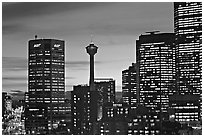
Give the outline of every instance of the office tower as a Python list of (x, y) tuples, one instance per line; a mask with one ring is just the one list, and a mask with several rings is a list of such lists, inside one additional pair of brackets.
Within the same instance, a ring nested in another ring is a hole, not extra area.
[[(200, 96), (199, 99), (199, 106), (200, 110), (199, 110), (195, 112), (193, 111), (184, 113), (176, 114), (176, 117), (180, 117), (178, 115), (184, 115), (189, 117), (194, 114), (192, 113), (196, 113), (197, 117), (196, 121), (201, 121), (201, 109), (202, 100), (201, 96), (202, 92), (202, 3), (200, 2), (175, 2), (174, 5), (174, 29), (176, 37), (175, 41), (176, 47), (176, 67), (177, 83), (178, 93), (182, 95), (195, 95)], [(184, 118), (180, 116), (181, 119), (176, 120), (180, 121)], [(188, 119), (186, 119), (186, 122), (188, 122)]]
[(87, 124), (87, 120), (91, 119), (90, 118), (90, 107), (88, 107), (88, 103), (90, 96), (88, 93), (88, 92), (90, 89), (90, 87), (86, 85), (78, 85), (73, 87), (73, 91), (71, 93), (71, 108), (72, 126), (72, 134), (74, 135), (89, 134), (89, 128)]
[(136, 68), (136, 64), (132, 63), (132, 65), (127, 69), (122, 71), (122, 98), (124, 103), (126, 103), (131, 106), (136, 106), (136, 104), (139, 100), (138, 101), (139, 93), (137, 93), (138, 89), (137, 91), (137, 81)]
[(56, 128), (58, 124), (61, 120), (65, 120), (66, 114), (66, 105), (64, 104), (65, 100), (64, 91), (65, 93), (65, 68), (64, 70), (65, 64), (65, 52), (64, 41), (60, 40), (52, 39), (38, 39), (37, 38), (29, 41), (28, 68), (28, 99), (25, 110), (25, 114), (26, 118), (25, 122), (25, 126), (27, 134), (52, 134), (52, 131)]
[(140, 35), (138, 40), (136, 42), (136, 61), (139, 68), (139, 90), (140, 88), (139, 95), (139, 101), (141, 105), (148, 109), (149, 119), (150, 121), (147, 134), (161, 134), (162, 132), (160, 130), (162, 125), (162, 121), (165, 117), (165, 113), (167, 113), (167, 109), (169, 106), (169, 95), (174, 94), (175, 90), (175, 53), (174, 38), (175, 38), (173, 33), (165, 33), (147, 32), (151, 34)]

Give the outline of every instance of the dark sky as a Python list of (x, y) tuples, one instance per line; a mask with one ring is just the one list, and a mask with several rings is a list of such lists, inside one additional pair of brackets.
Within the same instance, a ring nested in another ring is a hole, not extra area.
[(93, 3), (87, 2), (80, 2), (76, 3), (70, 2), (64, 3), (36, 2), (20, 3), (17, 2), (13, 3), (2, 3), (2, 69), (2, 85), (3, 91), (27, 91), (27, 65), (28, 41), (34, 39), (34, 35), (38, 35), (39, 38), (52, 38), (65, 40), (66, 44), (66, 90), (72, 90), (73, 85), (89, 83), (89, 57), (84, 48), (91, 42), (91, 35), (94, 35), (93, 40), (94, 42), (99, 48), (98, 52), (95, 56), (95, 77), (102, 77), (115, 78), (117, 85), (117, 91), (121, 91), (122, 79), (122, 70), (127, 69), (135, 60), (135, 42), (138, 37), (148, 31), (159, 30), (162, 32), (173, 32), (173, 3), (169, 2), (156, 2), (152, 3), (148, 2), (143, 3), (135, 2), (122, 3), (116, 2), (103, 3), (97, 2)]

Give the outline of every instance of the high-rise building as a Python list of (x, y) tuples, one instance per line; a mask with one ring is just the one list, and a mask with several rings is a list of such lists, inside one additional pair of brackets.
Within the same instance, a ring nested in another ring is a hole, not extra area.
[(166, 112), (167, 114), (167, 109), (169, 106), (169, 95), (175, 94), (175, 48), (174, 41), (175, 37), (173, 33), (164, 33), (148, 32), (151, 34), (147, 34), (139, 36), (139, 40), (136, 41), (136, 57), (137, 67), (139, 67), (138, 76), (139, 74), (139, 103), (145, 107), (148, 111), (149, 117), (151, 118), (149, 126), (149, 130), (148, 134), (161, 134), (160, 130), (162, 125), (162, 121), (164, 118)]
[(107, 103), (115, 103), (115, 80), (114, 80), (111, 78), (95, 78), (94, 81), (96, 91), (99, 93), (98, 104), (98, 113), (97, 111), (98, 115), (97, 120), (98, 122), (101, 118), (102, 120), (103, 106)]
[(64, 41), (60, 40), (52, 39), (36, 39), (29, 41), (28, 68), (28, 99), (25, 110), (25, 126), (27, 134), (52, 134), (52, 130), (56, 128), (59, 122), (66, 119), (65, 91), (65, 52)]
[(114, 103), (115, 101), (115, 80), (111, 78), (95, 78), (94, 81), (95, 85), (95, 89), (99, 92), (101, 96), (102, 102), (104, 104), (108, 102), (110, 102)]
[[(199, 107), (201, 107), (202, 101), (201, 102), (202, 98), (201, 96), (202, 92), (202, 3), (200, 2), (175, 2), (174, 5), (174, 29), (176, 37), (175, 41), (176, 49), (176, 67), (177, 83), (178, 93), (181, 95), (196, 95), (200, 96), (199, 101)], [(201, 108), (200, 110), (196, 112), (198, 117), (197, 120), (201, 120)], [(190, 116), (192, 112), (190, 113), (186, 112), (185, 114), (186, 116)], [(180, 120), (183, 119), (182, 117)]]
[(89, 101), (90, 103), (90, 94), (88, 94), (88, 92), (90, 89), (90, 87), (86, 85), (78, 85), (73, 87), (73, 91), (71, 93), (71, 110), (72, 116), (71, 114), (72, 122), (72, 134), (74, 135), (78, 135), (89, 134), (90, 124), (89, 126), (88, 121), (90, 118), (90, 108), (88, 104)]
[(136, 106), (136, 104), (139, 100), (138, 101), (139, 97), (138, 99), (139, 95), (140, 94), (136, 92), (138, 91), (137, 89), (137, 84), (136, 65), (135, 63), (132, 63), (132, 66), (129, 66), (129, 68), (125, 70), (122, 71), (122, 98), (124, 103), (126, 103), (131, 106)]

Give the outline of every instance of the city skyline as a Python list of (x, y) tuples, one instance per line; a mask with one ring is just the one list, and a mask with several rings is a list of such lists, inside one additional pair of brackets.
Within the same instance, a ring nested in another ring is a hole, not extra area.
[(95, 77), (97, 78), (106, 77), (116, 79), (116, 90), (121, 92), (122, 88), (121, 86), (122, 82), (121, 73), (128, 66), (135, 62), (135, 41), (139, 36), (147, 31), (158, 30), (162, 32), (173, 32), (173, 2), (153, 3), (137, 3), (139, 2), (131, 3), (86, 3), (36, 3), (28, 3), (3, 3), (2, 10), (2, 44), (3, 42), (2, 51), (2, 78), (2, 87), (3, 91), (12, 92), (17, 94), (27, 91), (27, 45), (29, 40), (34, 39), (34, 35), (38, 35), (38, 38), (53, 38), (60, 39), (65, 41), (66, 54), (66, 72), (65, 70), (66, 78), (65, 84), (66, 86), (66, 91), (72, 90), (73, 85), (84, 84), (88, 84), (89, 80), (89, 58), (85, 52), (85, 47), (89, 45), (91, 41), (91, 35), (93, 35), (93, 41), (95, 45), (99, 47), (99, 52), (95, 57)]
[[(167, 11), (164, 2), (150, 3), (92, 2), (63, 2), (28, 2), (10, 3), (2, 3), (3, 9), (3, 20), (2, 27), (3, 31), (2, 82), (2, 134), (7, 135), (202, 135), (202, 2), (176, 2), (170, 3)], [(23, 45), (26, 40), (26, 47)]]

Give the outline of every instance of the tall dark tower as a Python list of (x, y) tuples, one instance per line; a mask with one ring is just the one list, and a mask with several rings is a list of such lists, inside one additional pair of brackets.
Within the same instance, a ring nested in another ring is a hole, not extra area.
[(90, 79), (89, 83), (90, 87), (90, 91), (94, 91), (95, 87), (94, 89), (94, 56), (97, 52), (98, 47), (93, 44), (95, 43), (91, 42), (89, 46), (86, 47), (86, 50), (87, 52), (90, 56)]
[(87, 129), (88, 134), (96, 134), (96, 130), (97, 124), (96, 126), (98, 114), (98, 93), (95, 89), (94, 82), (94, 56), (97, 52), (98, 47), (93, 44), (93, 42), (91, 42), (86, 48), (87, 53), (90, 55), (90, 82), (89, 80), (90, 91), (87, 92), (87, 104), (88, 102), (87, 107), (88, 105), (87, 110), (87, 121), (88, 125), (87, 126), (86, 125)]
[(51, 39), (39, 39), (38, 40), (36, 36), (35, 39), (29, 41), (28, 68), (28, 102), (26, 105), (25, 115), (26, 117), (25, 126), (27, 134), (50, 134), (57, 126), (59, 122), (65, 120), (66, 112), (65, 105), (64, 107), (65, 101), (65, 95), (64, 97), (65, 89), (65, 46), (65, 42), (61, 40)]

